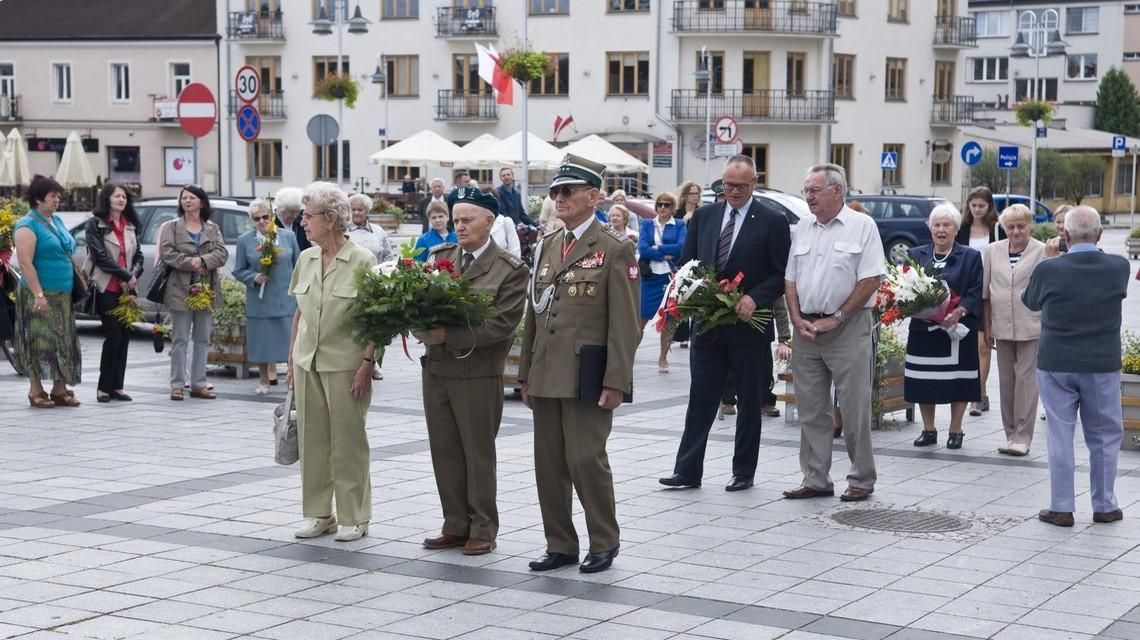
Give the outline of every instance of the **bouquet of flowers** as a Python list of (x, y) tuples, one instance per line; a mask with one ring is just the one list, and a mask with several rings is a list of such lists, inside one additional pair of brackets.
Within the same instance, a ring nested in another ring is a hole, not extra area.
[[(739, 321), (735, 307), (745, 294), (738, 289), (744, 274), (739, 272), (732, 280), (724, 279), (717, 280), (714, 268), (700, 265), (698, 260), (691, 260), (679, 268), (673, 275), (657, 315), (656, 329), (661, 333), (677, 322), (699, 317), (701, 321), (697, 335), (702, 334), (717, 326), (734, 324)], [(748, 323), (754, 330), (763, 331), (773, 317), (769, 309), (759, 309), (754, 311)]]
[(189, 294), (186, 299), (187, 308), (193, 311), (209, 310), (212, 306), (214, 301), (214, 293), (212, 287), (207, 283), (200, 281), (193, 282), (189, 289)]
[[(268, 228), (265, 234), (264, 239), (256, 248), (259, 256), (258, 272), (268, 279), (277, 263), (278, 257), (282, 250), (276, 243), (277, 235), (277, 229), (275, 221), (271, 216)], [(261, 299), (263, 295), (266, 283), (263, 280), (259, 289), (258, 298)]]
[(117, 305), (107, 313), (112, 317), (128, 327), (143, 320), (144, 316), (144, 312), (138, 302), (137, 296), (127, 291), (123, 291), (118, 298)]
[(412, 331), (441, 325), (474, 327), (497, 313), (489, 296), (473, 292), (468, 281), (461, 279), (457, 266), (447, 259), (423, 263), (413, 259), (416, 251), (410, 242), (401, 247), (401, 258), (380, 264), (370, 269), (361, 269), (355, 274), (358, 296), (351, 306), (346, 321), (351, 326), (358, 342), (375, 344), (377, 364), (382, 361), (385, 347), (397, 336), (403, 337), (405, 354), (410, 358), (405, 340)]
[[(951, 311), (958, 306), (961, 297), (952, 291), (946, 283), (926, 273), (922, 266), (909, 259), (902, 265), (888, 265), (888, 276), (880, 284), (877, 295), (876, 306), (884, 325), (890, 325), (907, 318), (918, 318), (939, 326)], [(952, 339), (963, 339), (968, 333), (968, 328), (959, 324), (952, 330), (947, 330)]]
[(15, 205), (11, 200), (0, 205), (0, 253), (6, 254), (10, 254), (13, 246), (13, 233), (15, 224), (19, 221), (20, 215)]

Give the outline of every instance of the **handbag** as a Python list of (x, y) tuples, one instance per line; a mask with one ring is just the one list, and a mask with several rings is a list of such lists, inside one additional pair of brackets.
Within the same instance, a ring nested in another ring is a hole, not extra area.
[(276, 406), (273, 413), (274, 423), (273, 427), (275, 451), (275, 462), (282, 465), (291, 465), (299, 461), (299, 455), (296, 412), (294, 400), (294, 389), (289, 389), (284, 402)]
[(641, 277), (644, 278), (650, 277), (654, 275), (651, 268), (650, 261), (646, 259), (641, 259), (643, 260), (638, 260), (638, 265)]
[(161, 269), (156, 271), (147, 290), (145, 295), (146, 299), (156, 304), (164, 304), (166, 293), (168, 280), (171, 268), (164, 263)]

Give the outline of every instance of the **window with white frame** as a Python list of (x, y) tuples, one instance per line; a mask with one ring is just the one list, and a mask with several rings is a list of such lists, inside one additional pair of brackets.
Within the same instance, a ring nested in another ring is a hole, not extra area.
[(130, 73), (129, 64), (125, 63), (111, 63), (111, 93), (113, 102), (129, 102), (131, 98), (130, 81)]
[(968, 66), (970, 70), (969, 82), (1000, 82), (1008, 80), (1008, 73), (1009, 59), (1006, 57), (989, 57), (985, 58), (970, 58)]
[(1094, 34), (1098, 32), (1099, 22), (1099, 7), (1075, 7), (1066, 9), (1066, 34)]
[(1124, 5), (1124, 14), (1135, 14), (1140, 13), (1140, 3), (1129, 3)]
[(171, 64), (171, 72), (173, 93), (171, 97), (177, 97), (185, 87), (192, 82), (191, 77), (191, 64), (188, 62), (176, 62)]
[(1043, 100), (1053, 102), (1057, 101), (1058, 78), (1039, 78), (1035, 93), (1033, 90), (1032, 79), (1015, 79), (1014, 84), (1014, 102), (1020, 102), (1029, 99)]
[(1093, 80), (1097, 78), (1097, 54), (1072, 54), (1067, 56), (1067, 63), (1066, 78), (1069, 80)]
[(971, 13), (976, 20), (976, 32), (978, 37), (1004, 37), (1010, 35), (1011, 22), (1010, 24), (1011, 14), (1009, 11), (980, 11)]
[(14, 69), (14, 65), (7, 63), (0, 63), (0, 96), (14, 97), (16, 95)]
[(72, 99), (71, 63), (52, 63), (52, 101), (56, 103), (70, 103)]
[(1140, 52), (1123, 52), (1123, 61), (1140, 61)]

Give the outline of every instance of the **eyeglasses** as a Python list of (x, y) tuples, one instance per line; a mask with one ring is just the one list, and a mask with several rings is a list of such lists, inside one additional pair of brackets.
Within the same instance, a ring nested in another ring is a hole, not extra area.
[(270, 219), (270, 215), (263, 215), (259, 216), (252, 216), (252, 220), (255, 222), (259, 222), (266, 221)]
[(731, 191), (746, 191), (751, 190), (753, 184), (749, 183), (740, 183), (728, 182), (726, 181), (722, 183), (723, 187), (726, 192)]
[(656, 208), (673, 208), (673, 204), (669, 202), (662, 201), (655, 204)]
[(552, 199), (557, 198), (561, 196), (570, 197), (577, 187), (582, 185), (561, 185), (552, 187), (549, 190), (549, 194)]
[(835, 185), (828, 185), (824, 187), (816, 187), (804, 188), (802, 192), (804, 196), (809, 196), (816, 195), (830, 188)]
[(314, 218), (325, 217), (326, 214), (322, 213), (315, 214), (311, 214), (307, 212), (302, 212), (302, 218), (306, 220), (310, 220)]

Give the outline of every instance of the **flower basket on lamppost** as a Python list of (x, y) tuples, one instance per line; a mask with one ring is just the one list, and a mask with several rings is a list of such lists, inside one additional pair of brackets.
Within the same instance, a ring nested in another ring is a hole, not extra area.
[(359, 93), (359, 86), (357, 82), (347, 75), (329, 74), (322, 79), (318, 84), (315, 91), (315, 97), (331, 101), (343, 99), (346, 107), (354, 109)]
[(549, 54), (524, 48), (516, 48), (503, 51), (500, 56), (499, 63), (503, 71), (525, 86), (532, 80), (544, 77), (552, 71), (553, 61)]

